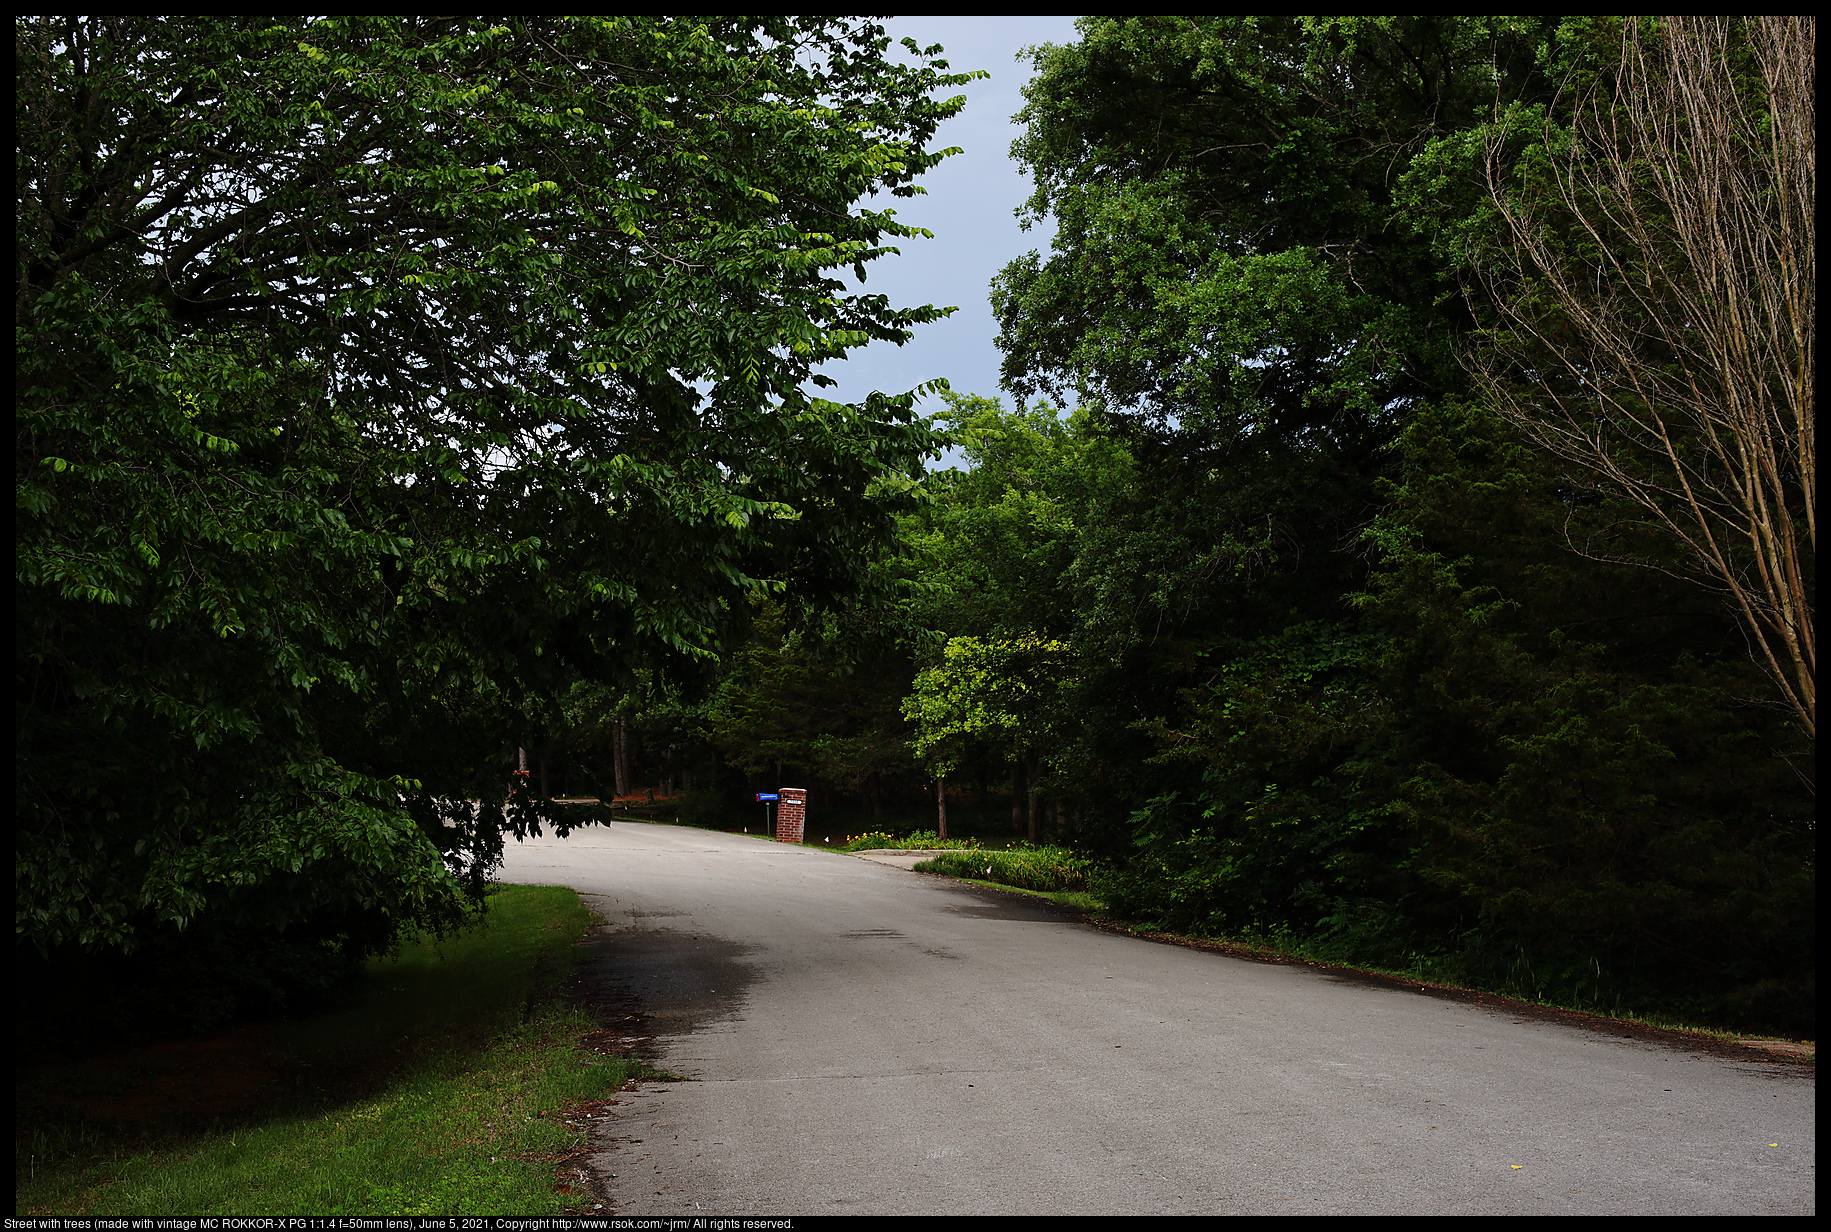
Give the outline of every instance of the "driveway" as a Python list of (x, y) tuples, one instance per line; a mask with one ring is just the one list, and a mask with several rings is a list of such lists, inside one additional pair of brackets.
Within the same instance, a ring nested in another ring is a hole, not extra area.
[(694, 1216), (852, 1214), (1813, 1214), (1815, 1081), (1809, 1068), (1730, 1060), (1423, 996), (1305, 968), (1248, 961), (1101, 932), (1043, 903), (841, 854), (680, 827), (619, 823), (509, 846), (503, 881), (574, 886), (611, 923), (598, 940), (602, 977), (639, 1003), (656, 1035), (660, 1066), (694, 1081), (647, 1085), (614, 1108), (597, 1161), (618, 1216)]

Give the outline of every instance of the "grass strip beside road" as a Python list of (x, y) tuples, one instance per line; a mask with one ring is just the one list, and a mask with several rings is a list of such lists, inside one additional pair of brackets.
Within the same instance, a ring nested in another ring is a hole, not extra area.
[(414, 942), (393, 959), (373, 964), (359, 1001), (334, 1014), (272, 1026), (260, 1035), (268, 1082), (252, 1103), (200, 1127), (205, 1108), (153, 1125), (123, 1122), (102, 1099), (59, 1101), (57, 1083), (80, 1090), (69, 1070), (34, 1077), (20, 1100), (15, 1210), (22, 1214), (139, 1216), (446, 1215), (542, 1215), (594, 1205), (588, 1194), (556, 1190), (555, 1169), (581, 1142), (561, 1113), (569, 1104), (608, 1097), (645, 1069), (633, 1058), (582, 1052), (578, 1043), (598, 1024), (552, 995), (591, 919), (574, 891), (551, 887), (502, 887), (482, 925), (459, 936)]

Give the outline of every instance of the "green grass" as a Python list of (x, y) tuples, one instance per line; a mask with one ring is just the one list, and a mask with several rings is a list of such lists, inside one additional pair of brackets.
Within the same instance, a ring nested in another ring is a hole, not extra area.
[[(395, 959), (374, 964), (362, 999), (338, 1013), (274, 1027), (260, 1034), (261, 1065), (270, 1078), (251, 1104), (223, 1117), (195, 1107), (163, 1120), (128, 1122), (91, 1099), (73, 1106), (55, 1098), (58, 1091), (83, 1090), (81, 1066), (38, 1075), (20, 1085), (16, 1211), (25, 1215), (555, 1215), (580, 1197), (554, 1192), (554, 1161), (579, 1139), (555, 1114), (572, 1100), (606, 1097), (643, 1071), (636, 1061), (579, 1052), (577, 1042), (597, 1024), (547, 995), (564, 972), (590, 916), (571, 889), (504, 886), (482, 926), (460, 936), (408, 945)], [(145, 1081), (161, 1068), (144, 1066)]]

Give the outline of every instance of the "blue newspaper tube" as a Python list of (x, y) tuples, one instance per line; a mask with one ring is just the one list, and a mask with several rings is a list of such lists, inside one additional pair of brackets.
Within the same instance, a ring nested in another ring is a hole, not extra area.
[(774, 833), (771, 814), (771, 804), (779, 800), (779, 793), (769, 793), (757, 792), (756, 797), (757, 801), (763, 803), (765, 814), (765, 824), (764, 833), (774, 838)]

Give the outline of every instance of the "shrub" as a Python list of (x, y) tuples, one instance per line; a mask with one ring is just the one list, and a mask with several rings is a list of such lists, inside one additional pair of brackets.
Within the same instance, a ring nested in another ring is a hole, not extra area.
[(1089, 862), (1070, 849), (1058, 847), (1025, 847), (1003, 851), (949, 851), (915, 865), (916, 871), (934, 872), (969, 879), (990, 881), (1023, 889), (1045, 892), (1084, 891), (1088, 889)]

